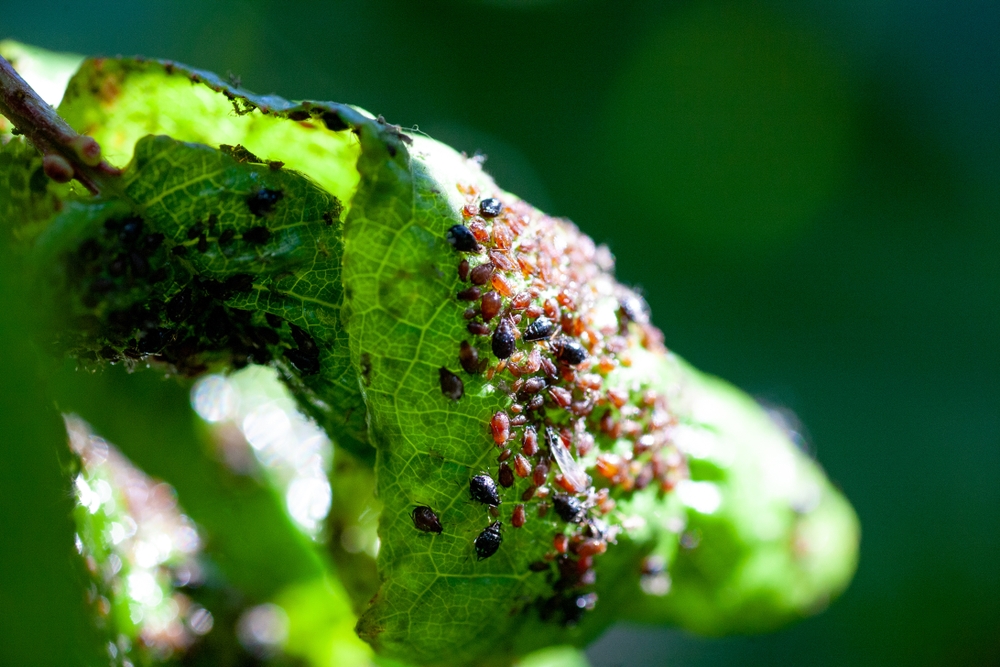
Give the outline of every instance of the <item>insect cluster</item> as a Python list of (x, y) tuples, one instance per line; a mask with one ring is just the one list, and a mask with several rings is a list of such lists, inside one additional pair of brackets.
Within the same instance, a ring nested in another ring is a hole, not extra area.
[[(634, 355), (640, 351), (664, 354), (661, 333), (650, 324), (648, 308), (641, 296), (613, 281), (611, 255), (568, 222), (545, 216), (522, 202), (482, 196), (475, 187), (458, 186), (467, 199), (462, 211), (463, 223), (452, 226), (444, 237), (460, 257), (456, 269), (462, 284), (454, 297), (467, 305), (463, 313), (469, 337), (457, 344), (456, 359), (464, 373), (480, 376), (509, 399), (507, 408), (492, 415), (485, 427), (498, 451), (498, 486), (486, 475), (472, 477), (472, 498), (496, 506), (509, 488), (520, 501), (510, 512), (510, 525), (519, 529), (532, 517), (558, 516), (550, 551), (530, 569), (554, 575), (555, 596), (540, 603), (542, 616), (571, 624), (596, 603), (594, 559), (604, 553), (621, 527), (614, 498), (646, 489), (665, 494), (687, 475), (685, 459), (671, 441), (670, 432), (676, 421), (664, 394), (628, 378)], [(499, 522), (493, 523), (474, 541), (480, 559), (492, 555), (500, 545)], [(461, 400), (461, 376), (441, 368), (441, 391), (452, 400)], [(484, 477), (498, 495), (494, 498), (477, 497), (476, 485), (486, 488)]]
[[(66, 257), (67, 278), (79, 297), (85, 320), (91, 323), (77, 356), (83, 360), (131, 361), (146, 359), (167, 364), (177, 373), (192, 376), (205, 372), (210, 362), (225, 361), (238, 369), (251, 363), (268, 363), (280, 354), (304, 376), (320, 372), (320, 349), (310, 332), (276, 315), (232, 307), (225, 303), (237, 295), (250, 292), (261, 278), (238, 268), (223, 280), (200, 274), (195, 256), (216, 254), (229, 259), (235, 255), (250, 255), (270, 241), (272, 234), (265, 220), (284, 197), (281, 191), (262, 188), (249, 194), (245, 201), (252, 223), (241, 230), (231, 224), (222, 226), (214, 213), (186, 228), (178, 237), (170, 238), (150, 228), (150, 223), (139, 216), (107, 219), (97, 233), (84, 241)], [(96, 350), (90, 341), (99, 340)], [(71, 348), (75, 341), (64, 341)]]

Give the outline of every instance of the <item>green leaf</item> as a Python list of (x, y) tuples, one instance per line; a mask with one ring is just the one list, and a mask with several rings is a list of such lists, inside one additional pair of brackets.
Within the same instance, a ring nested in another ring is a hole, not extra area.
[[(585, 644), (618, 618), (678, 623), (707, 632), (760, 629), (803, 615), (841, 590), (853, 571), (858, 527), (850, 507), (760, 407), (726, 384), (706, 379), (664, 348), (639, 296), (613, 281), (611, 256), (566, 221), (551, 218), (497, 188), (475, 161), (346, 106), (257, 96), (228, 86), (213, 75), (168, 63), (96, 59), (75, 76), (60, 109), (76, 128), (98, 138), (121, 161), (134, 150), (120, 199), (69, 200), (38, 242), (35, 258), (59, 305), (58, 344), (84, 362), (154, 360), (189, 375), (213, 366), (274, 363), (306, 410), (364, 467), (374, 461), (374, 492), (380, 507), (377, 591), (357, 629), (383, 655), (426, 664), (506, 664), (540, 646)], [(470, 478), (510, 474), (495, 511), (470, 498)], [(359, 466), (344, 466), (344, 487), (363, 491), (371, 483)], [(430, 508), (443, 528), (438, 533), (413, 518), (416, 507)], [(531, 321), (537, 334), (543, 312), (554, 329), (527, 341)], [(337, 520), (356, 521), (365, 502), (356, 501)], [(350, 588), (359, 597), (374, 584), (363, 575)], [(524, 441), (528, 426), (537, 429), (537, 445)], [(501, 470), (504, 466), (531, 469), (525, 477)], [(547, 468), (536, 487), (533, 471)]]
[(213, 364), (277, 363), (305, 410), (344, 445), (365, 456), (364, 411), (353, 370), (349, 367), (346, 337), (339, 325), (342, 290), (339, 279), (341, 249), (339, 201), (296, 172), (239, 162), (217, 150), (160, 136), (142, 140), (123, 178), (127, 200), (72, 201), (39, 241), (37, 264), (60, 284), (57, 330), (73, 331), (72, 323), (90, 323), (75, 339), (62, 341), (81, 360), (134, 358), (153, 352), (185, 374), (194, 374)]
[(20, 260), (5, 239), (0, 242), (0, 326), (0, 394), (3, 398), (3, 417), (0, 421), (0, 436), (4, 448), (3, 463), (0, 467), (0, 560), (4, 575), (0, 583), (0, 625), (3, 629), (3, 640), (0, 644), (0, 663), (14, 665), (107, 665), (89, 611), (85, 606), (84, 574), (74, 546), (73, 505), (68, 465), (70, 461), (65, 432), (59, 416), (46, 398), (38, 372), (38, 355), (31, 342), (34, 306)]

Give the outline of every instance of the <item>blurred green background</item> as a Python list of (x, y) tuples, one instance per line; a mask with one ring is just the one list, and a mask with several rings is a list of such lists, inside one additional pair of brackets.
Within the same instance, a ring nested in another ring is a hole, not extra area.
[(665, 629), (617, 627), (587, 651), (593, 665), (1000, 665), (1000, 79), (1000, 4), (986, 0), (957, 3), (914, 1), (657, 2), (652, 0), (430, 1), (359, 0), (320, 2), (249, 0), (110, 3), (2, 0), (0, 4), (0, 37), (82, 54), (144, 54), (238, 76), (255, 92), (354, 103), (472, 153), (481, 152), (501, 185), (553, 213), (567, 216), (616, 253), (620, 279), (642, 287), (669, 345), (700, 368), (727, 378), (763, 400), (792, 410), (807, 427), (808, 444), (859, 511), (864, 531), (860, 568), (848, 593), (825, 613), (784, 631), (761, 637), (708, 640)]

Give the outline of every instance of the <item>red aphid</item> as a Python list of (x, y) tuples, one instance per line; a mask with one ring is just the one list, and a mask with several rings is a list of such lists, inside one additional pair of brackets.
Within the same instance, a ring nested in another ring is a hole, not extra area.
[(493, 438), (495, 442), (498, 446), (503, 445), (509, 438), (510, 421), (506, 413), (501, 411), (494, 414), (490, 422), (490, 426)]
[(550, 387), (549, 392), (556, 404), (564, 408), (568, 407), (572, 401), (572, 393), (569, 391), (561, 387)]
[(476, 240), (481, 243), (485, 241), (490, 237), (484, 225), (480, 221), (475, 221), (469, 224), (469, 228)]
[(513, 293), (513, 288), (509, 280), (499, 273), (494, 273), (491, 279), (491, 284), (494, 289), (505, 297), (510, 297)]
[(513, 296), (511, 302), (511, 309), (520, 310), (527, 308), (531, 301), (531, 297), (529, 293), (525, 292), (521, 292)]
[(563, 533), (559, 533), (554, 536), (553, 545), (556, 551), (560, 554), (566, 554), (568, 547), (568, 538)]
[(511, 519), (511, 524), (516, 528), (522, 527), (526, 521), (526, 514), (523, 505), (519, 504), (514, 507)]
[(532, 471), (532, 467), (526, 458), (520, 454), (514, 456), (514, 470), (519, 477), (526, 478)]
[(501, 222), (494, 222), (492, 231), (493, 241), (496, 247), (503, 249), (506, 249), (510, 247), (512, 237), (510, 228), (505, 224)]
[(527, 456), (532, 456), (537, 453), (538, 449), (537, 445), (538, 439), (536, 429), (528, 427), (525, 431), (522, 446), (522, 453)]

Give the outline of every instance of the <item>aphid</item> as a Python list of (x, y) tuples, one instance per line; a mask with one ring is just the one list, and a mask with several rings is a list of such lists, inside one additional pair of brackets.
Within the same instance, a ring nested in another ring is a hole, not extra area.
[(538, 410), (542, 408), (544, 404), (544, 396), (541, 394), (536, 394), (528, 403), (526, 407), (529, 410)]
[(469, 224), (469, 230), (477, 241), (483, 242), (488, 241), (489, 235), (486, 229), (480, 220), (475, 220)]
[(517, 266), (505, 252), (501, 250), (491, 250), (488, 254), (493, 264), (498, 268), (504, 271), (513, 271)]
[(275, 208), (277, 204), (284, 196), (282, 191), (263, 188), (251, 194), (247, 199), (247, 205), (253, 215), (261, 217), (272, 212)]
[(270, 230), (262, 226), (255, 226), (242, 233), (243, 240), (257, 244), (265, 244), (270, 238), (271, 234)]
[(447, 231), (446, 236), (447, 241), (452, 245), (455, 250), (462, 252), (474, 252), (478, 251), (479, 247), (477, 242), (471, 231), (464, 225), (459, 224), (453, 226)]
[(548, 465), (543, 460), (535, 466), (532, 477), (533, 483), (537, 486), (541, 486), (544, 484), (549, 471)]
[(503, 205), (497, 198), (487, 198), (480, 201), (479, 212), (485, 218), (493, 218), (499, 215), (503, 209)]
[(533, 486), (528, 486), (522, 494), (521, 500), (526, 502), (531, 500), (534, 497), (537, 487)]
[(514, 483), (514, 474), (509, 465), (505, 462), (500, 464), (499, 469), (498, 480), (501, 486), (505, 488), (510, 488)]
[(508, 460), (513, 452), (509, 449), (503, 449), (501, 453), (498, 457), (498, 462), (502, 463)]
[(494, 270), (492, 263), (487, 262), (474, 267), (469, 274), (472, 283), (476, 285), (484, 285), (489, 282)]
[(488, 322), (494, 318), (500, 311), (502, 307), (502, 299), (498, 293), (491, 291), (483, 295), (480, 308), (482, 316), (484, 322)]
[(553, 498), (553, 502), (556, 512), (562, 520), (571, 523), (581, 523), (585, 517), (586, 511), (581, 502), (575, 498), (571, 496), (563, 494), (556, 494)]
[(511, 297), (513, 294), (513, 288), (509, 281), (500, 273), (495, 273), (491, 278), (491, 286), (499, 293), (506, 297)]
[(531, 465), (525, 457), (520, 454), (517, 454), (514, 459), (514, 469), (517, 475), (523, 478), (527, 477), (532, 471)]
[(224, 286), (227, 290), (238, 293), (243, 293), (251, 291), (253, 284), (253, 278), (252, 274), (240, 273), (230, 277), (225, 281)]
[(482, 531), (475, 540), (474, 544), (478, 560), (482, 560), (495, 554), (502, 542), (501, 526), (501, 522), (495, 521)]
[(468, 279), (470, 274), (470, 266), (468, 260), (462, 259), (458, 266), (458, 274), (461, 280), (464, 281)]
[(588, 539), (581, 542), (576, 546), (575, 551), (581, 558), (585, 557), (603, 554), (607, 548), (607, 544), (604, 540), (598, 539)]
[(554, 401), (561, 407), (565, 408), (570, 405), (572, 398), (571, 392), (561, 387), (554, 386), (549, 388), (549, 392)]
[(484, 474), (474, 476), (470, 480), (470, 490), (471, 498), (476, 501), (487, 505), (496, 506), (502, 503), (501, 502), (496, 484), (492, 478)]
[(444, 395), (452, 400), (458, 401), (464, 394), (464, 384), (460, 377), (459, 377), (444, 367), (439, 368), (439, 378), (441, 390)]
[(566, 554), (568, 547), (568, 539), (566, 535), (562, 533), (557, 533), (554, 537), (553, 542), (553, 546), (559, 554)]
[(142, 248), (146, 253), (147, 255), (151, 255), (158, 250), (163, 243), (164, 236), (161, 233), (157, 232), (156, 233), (147, 235), (142, 244)]
[(530, 427), (525, 430), (522, 446), (522, 451), (525, 456), (532, 456), (538, 451), (537, 442), (537, 431), (532, 427)]
[(321, 119), (328, 130), (335, 131), (340, 131), (348, 129), (349, 127), (345, 121), (335, 112), (331, 111), (327, 111), (322, 114)]
[(142, 232), (144, 224), (142, 219), (137, 217), (130, 217), (123, 221), (121, 228), (118, 235), (121, 242), (126, 246), (130, 246), (136, 243)]
[(511, 229), (505, 224), (501, 222), (495, 222), (492, 231), (493, 240), (496, 247), (505, 249), (510, 247), (512, 238), (511, 237)]
[(524, 340), (528, 341), (545, 340), (552, 337), (556, 330), (556, 326), (551, 320), (546, 317), (540, 317), (529, 325), (524, 331)]
[(490, 422), (490, 426), (493, 438), (497, 445), (503, 445), (509, 438), (509, 434), (510, 420), (505, 412), (501, 411), (494, 414)]
[(418, 530), (440, 534), (443, 529), (438, 516), (430, 507), (424, 506), (417, 506), (412, 510), (411, 515), (414, 525)]
[(132, 270), (133, 276), (142, 277), (148, 273), (149, 265), (145, 258), (135, 251), (129, 253), (129, 260)]
[(306, 349), (286, 349), (283, 354), (287, 360), (304, 375), (313, 375), (319, 373), (320, 369), (319, 349), (304, 350)]
[(519, 504), (515, 506), (512, 514), (511, 523), (515, 528), (519, 528), (523, 526), (526, 521), (526, 514), (523, 505)]
[(492, 350), (494, 355), (500, 359), (505, 359), (511, 356), (516, 348), (516, 342), (513, 325), (509, 319), (505, 318), (500, 321), (493, 334), (492, 339)]
[(527, 308), (530, 303), (531, 297), (528, 292), (520, 292), (513, 297), (511, 301), (511, 309), (520, 310)]
[(488, 335), (490, 332), (489, 326), (484, 323), (478, 322), (469, 322), (467, 325), (467, 329), (471, 334), (476, 335)]
[(587, 357), (587, 352), (579, 343), (574, 340), (564, 337), (556, 340), (552, 346), (558, 360), (568, 365), (577, 365), (582, 363)]
[(477, 287), (469, 287), (457, 293), (456, 297), (460, 300), (469, 301), (474, 301), (480, 298), (481, 294), (481, 290)]
[(518, 427), (523, 425), (527, 422), (527, 418), (524, 414), (513, 417), (510, 422), (511, 426)]
[(532, 377), (527, 380), (522, 387), (522, 391), (528, 394), (536, 394), (546, 387), (547, 383), (545, 379), (541, 377)]
[(620, 312), (625, 320), (634, 322), (638, 324), (647, 324), (649, 321), (650, 310), (648, 305), (642, 297), (635, 293), (629, 292), (622, 296), (619, 300)]
[(466, 341), (462, 341), (459, 354), (459, 360), (462, 367), (467, 373), (476, 374), (480, 372), (480, 363), (477, 349), (473, 347)]

